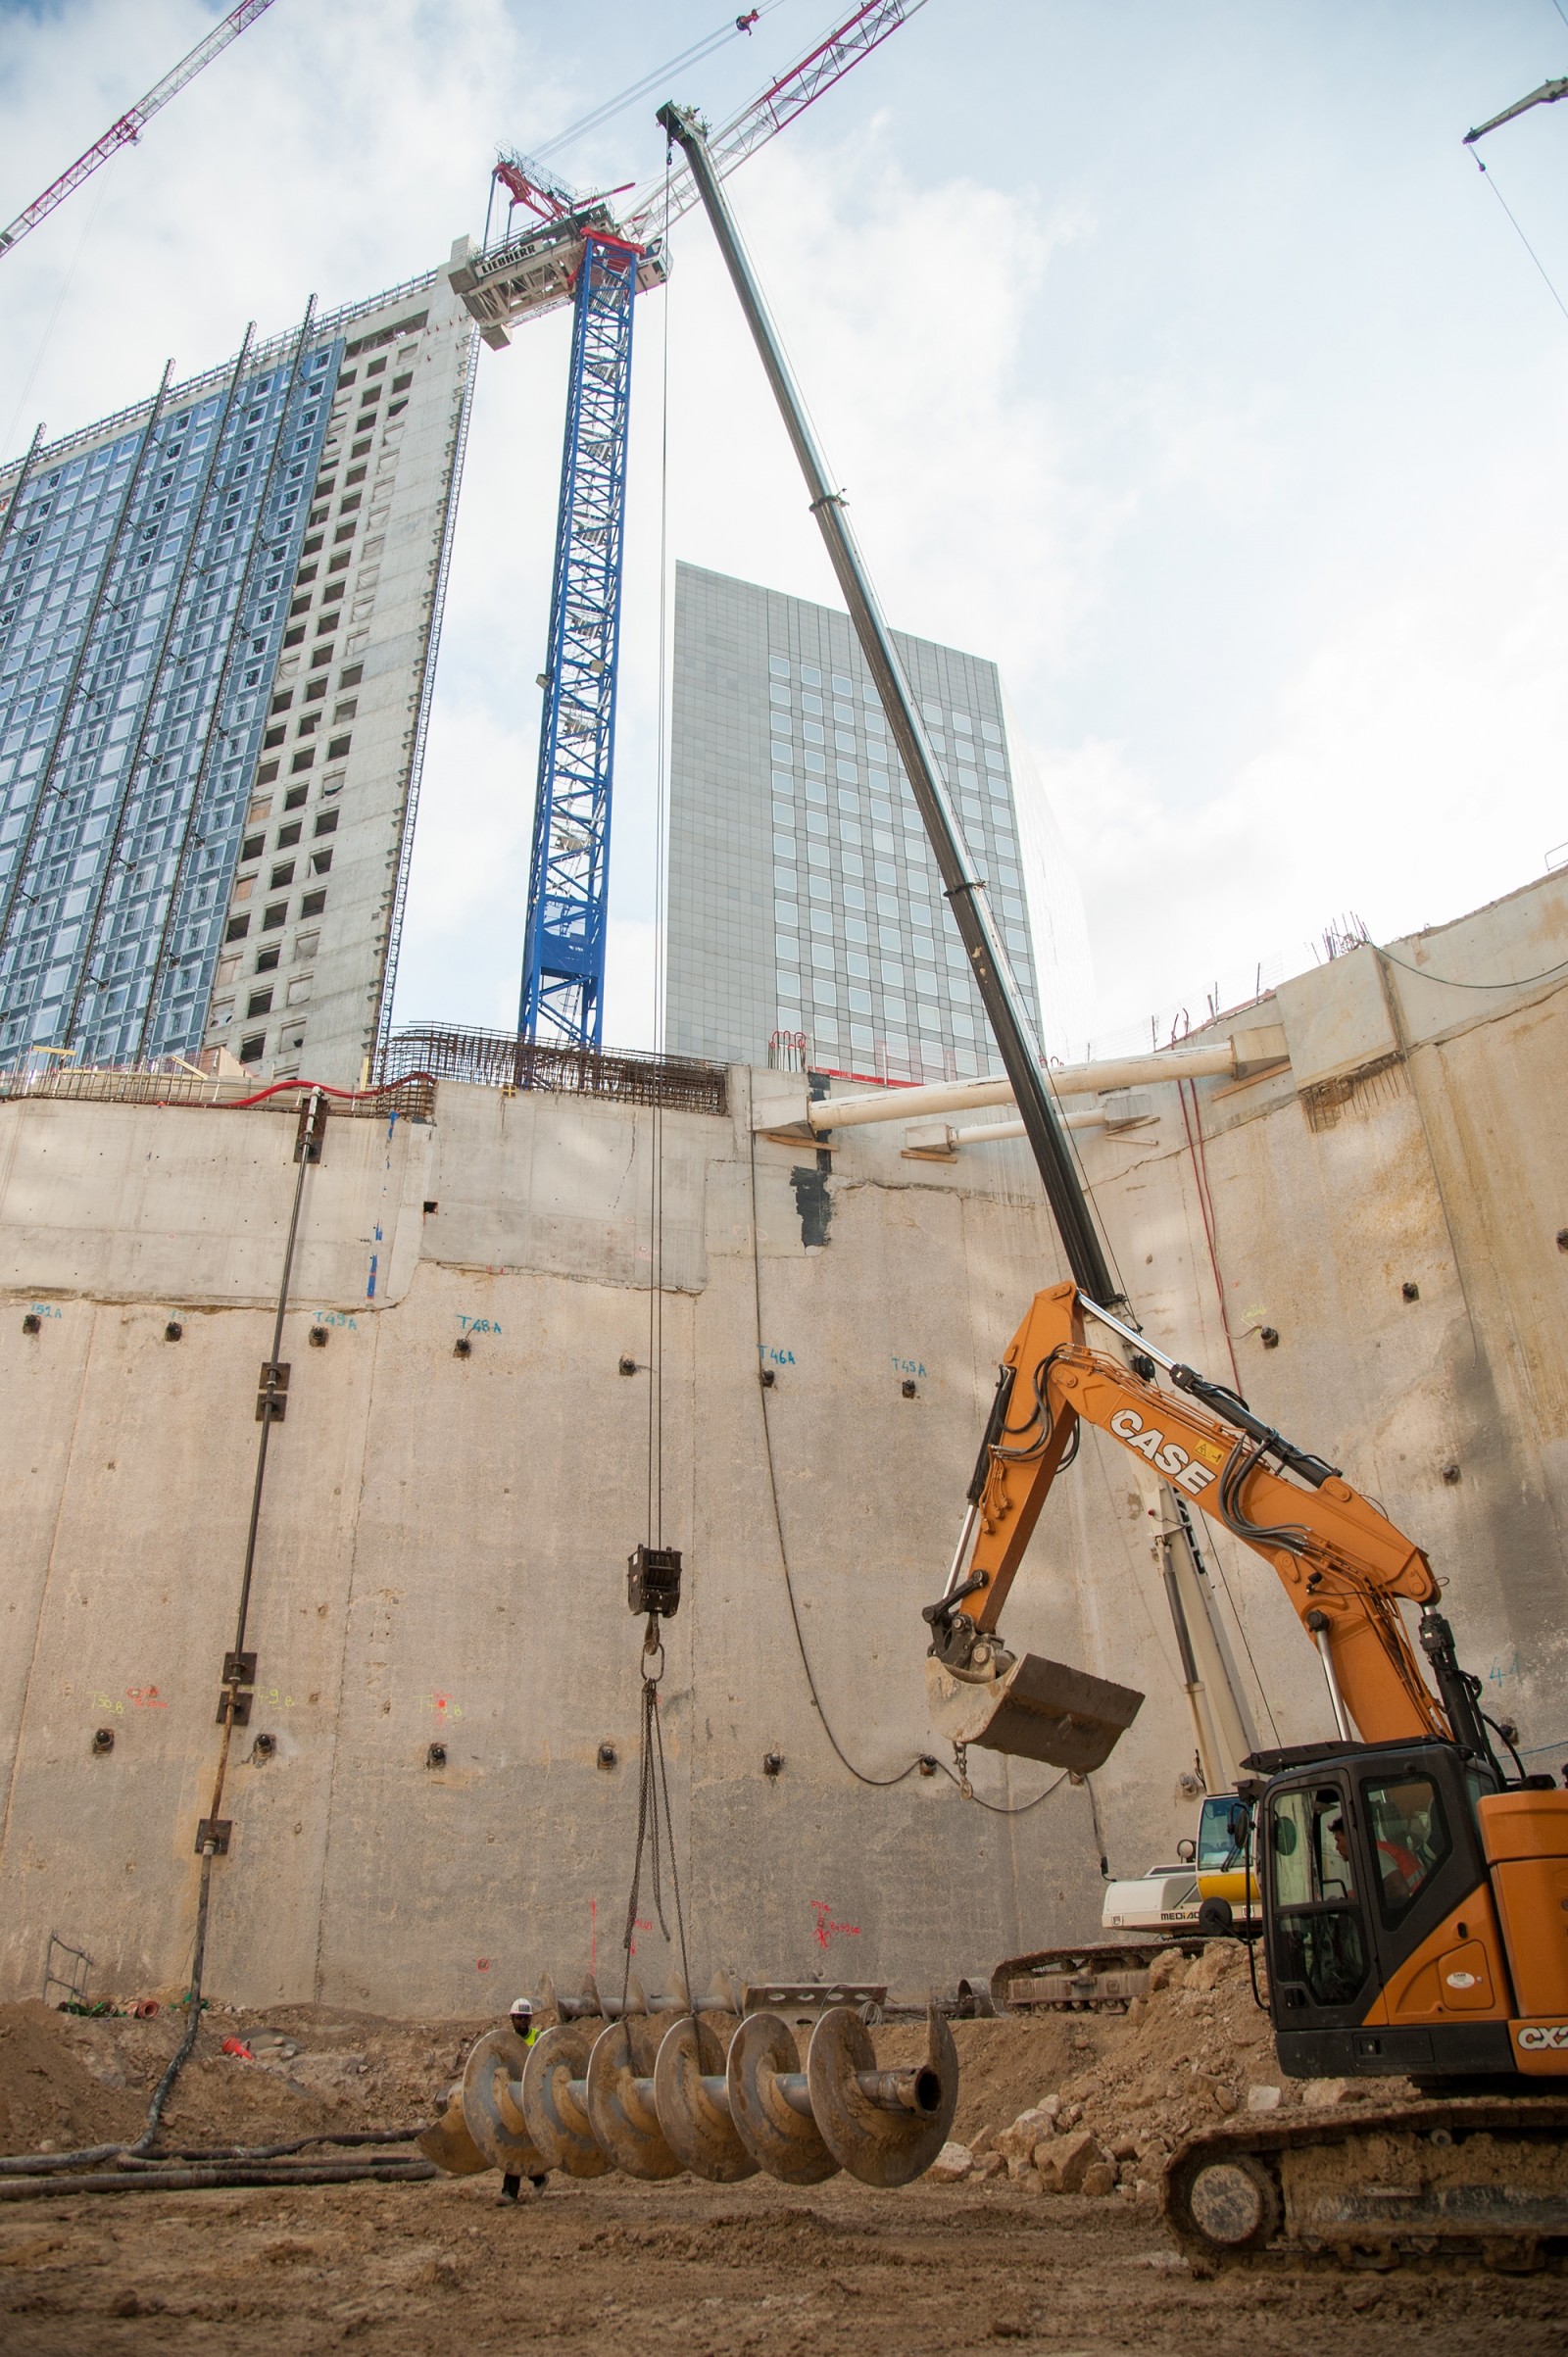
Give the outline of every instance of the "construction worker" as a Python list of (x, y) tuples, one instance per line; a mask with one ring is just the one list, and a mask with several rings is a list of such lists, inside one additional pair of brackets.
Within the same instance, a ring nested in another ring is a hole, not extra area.
[[(539, 2034), (533, 2019), (533, 2010), (530, 2000), (520, 1996), (511, 2005), (509, 2019), (514, 2032), (525, 2047), (532, 2045)], [(515, 2202), (519, 2198), (521, 2178), (519, 2173), (504, 2173), (501, 2199)], [(547, 2183), (546, 2174), (534, 2174), (530, 2181), (536, 2190), (542, 2190)]]

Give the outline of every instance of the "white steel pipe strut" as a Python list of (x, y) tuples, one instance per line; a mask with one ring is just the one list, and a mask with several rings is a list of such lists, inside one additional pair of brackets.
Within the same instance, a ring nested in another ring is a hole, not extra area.
[[(880, 1089), (872, 1096), (811, 1100), (807, 1117), (813, 1132), (883, 1121), (903, 1121), (1014, 1102), (1012, 1086), (1004, 1075), (973, 1081)], [(1227, 1040), (1202, 1049), (1177, 1050), (1050, 1069), (1050, 1083), (1056, 1098), (1162, 1084), (1181, 1079), (1236, 1075), (1239, 1060), (1237, 1043)]]

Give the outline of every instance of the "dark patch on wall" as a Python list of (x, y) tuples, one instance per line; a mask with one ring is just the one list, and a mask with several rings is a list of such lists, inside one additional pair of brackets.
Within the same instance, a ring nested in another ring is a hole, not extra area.
[[(831, 1153), (824, 1149), (816, 1153), (814, 1169), (801, 1164), (792, 1169), (791, 1181), (801, 1221), (803, 1245), (825, 1247), (829, 1241), (828, 1231), (832, 1213), (832, 1204), (827, 1186), (832, 1160)], [(820, 1072), (808, 1071), (808, 1096), (813, 1101), (820, 1102), (829, 1095), (830, 1085), (828, 1077)]]
[(810, 1246), (827, 1246), (832, 1209), (827, 1183), (831, 1170), (831, 1154), (820, 1150), (815, 1158), (816, 1167), (798, 1165), (791, 1170), (791, 1181), (801, 1221), (803, 1245)]

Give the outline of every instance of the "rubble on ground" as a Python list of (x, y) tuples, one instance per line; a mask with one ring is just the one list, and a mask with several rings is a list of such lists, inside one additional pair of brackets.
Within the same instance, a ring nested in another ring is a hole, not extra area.
[(1120, 2012), (1052, 2010), (996, 2022), (955, 2025), (961, 2066), (959, 2112), (938, 2183), (974, 2185), (999, 2178), (1030, 2193), (1152, 2198), (1167, 2157), (1188, 2135), (1234, 2117), (1360, 2100), (1398, 2101), (1413, 2092), (1406, 2080), (1291, 2082), (1279, 2070), (1268, 2016), (1253, 1999), (1247, 1949), (1235, 1940), (1213, 1940), (1190, 1961), (1172, 1951), (1152, 1966), (1150, 1994)]

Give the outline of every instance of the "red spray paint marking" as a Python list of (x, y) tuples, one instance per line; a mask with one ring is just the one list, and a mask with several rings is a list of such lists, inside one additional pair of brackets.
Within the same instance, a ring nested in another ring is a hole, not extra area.
[[(639, 1932), (651, 1932), (653, 1928), (652, 1919), (635, 1919), (635, 1930)], [(637, 1951), (635, 1937), (629, 1944), (629, 1954), (634, 1957)]]
[(479, 1972), (488, 1972), (492, 1961), (488, 1958), (476, 1960), (475, 1970)]
[(831, 1920), (831, 1902), (811, 1901), (811, 1905), (815, 1918), (813, 1936), (818, 1945), (826, 1949), (833, 1934), (855, 1937), (861, 1936), (860, 1927)]

